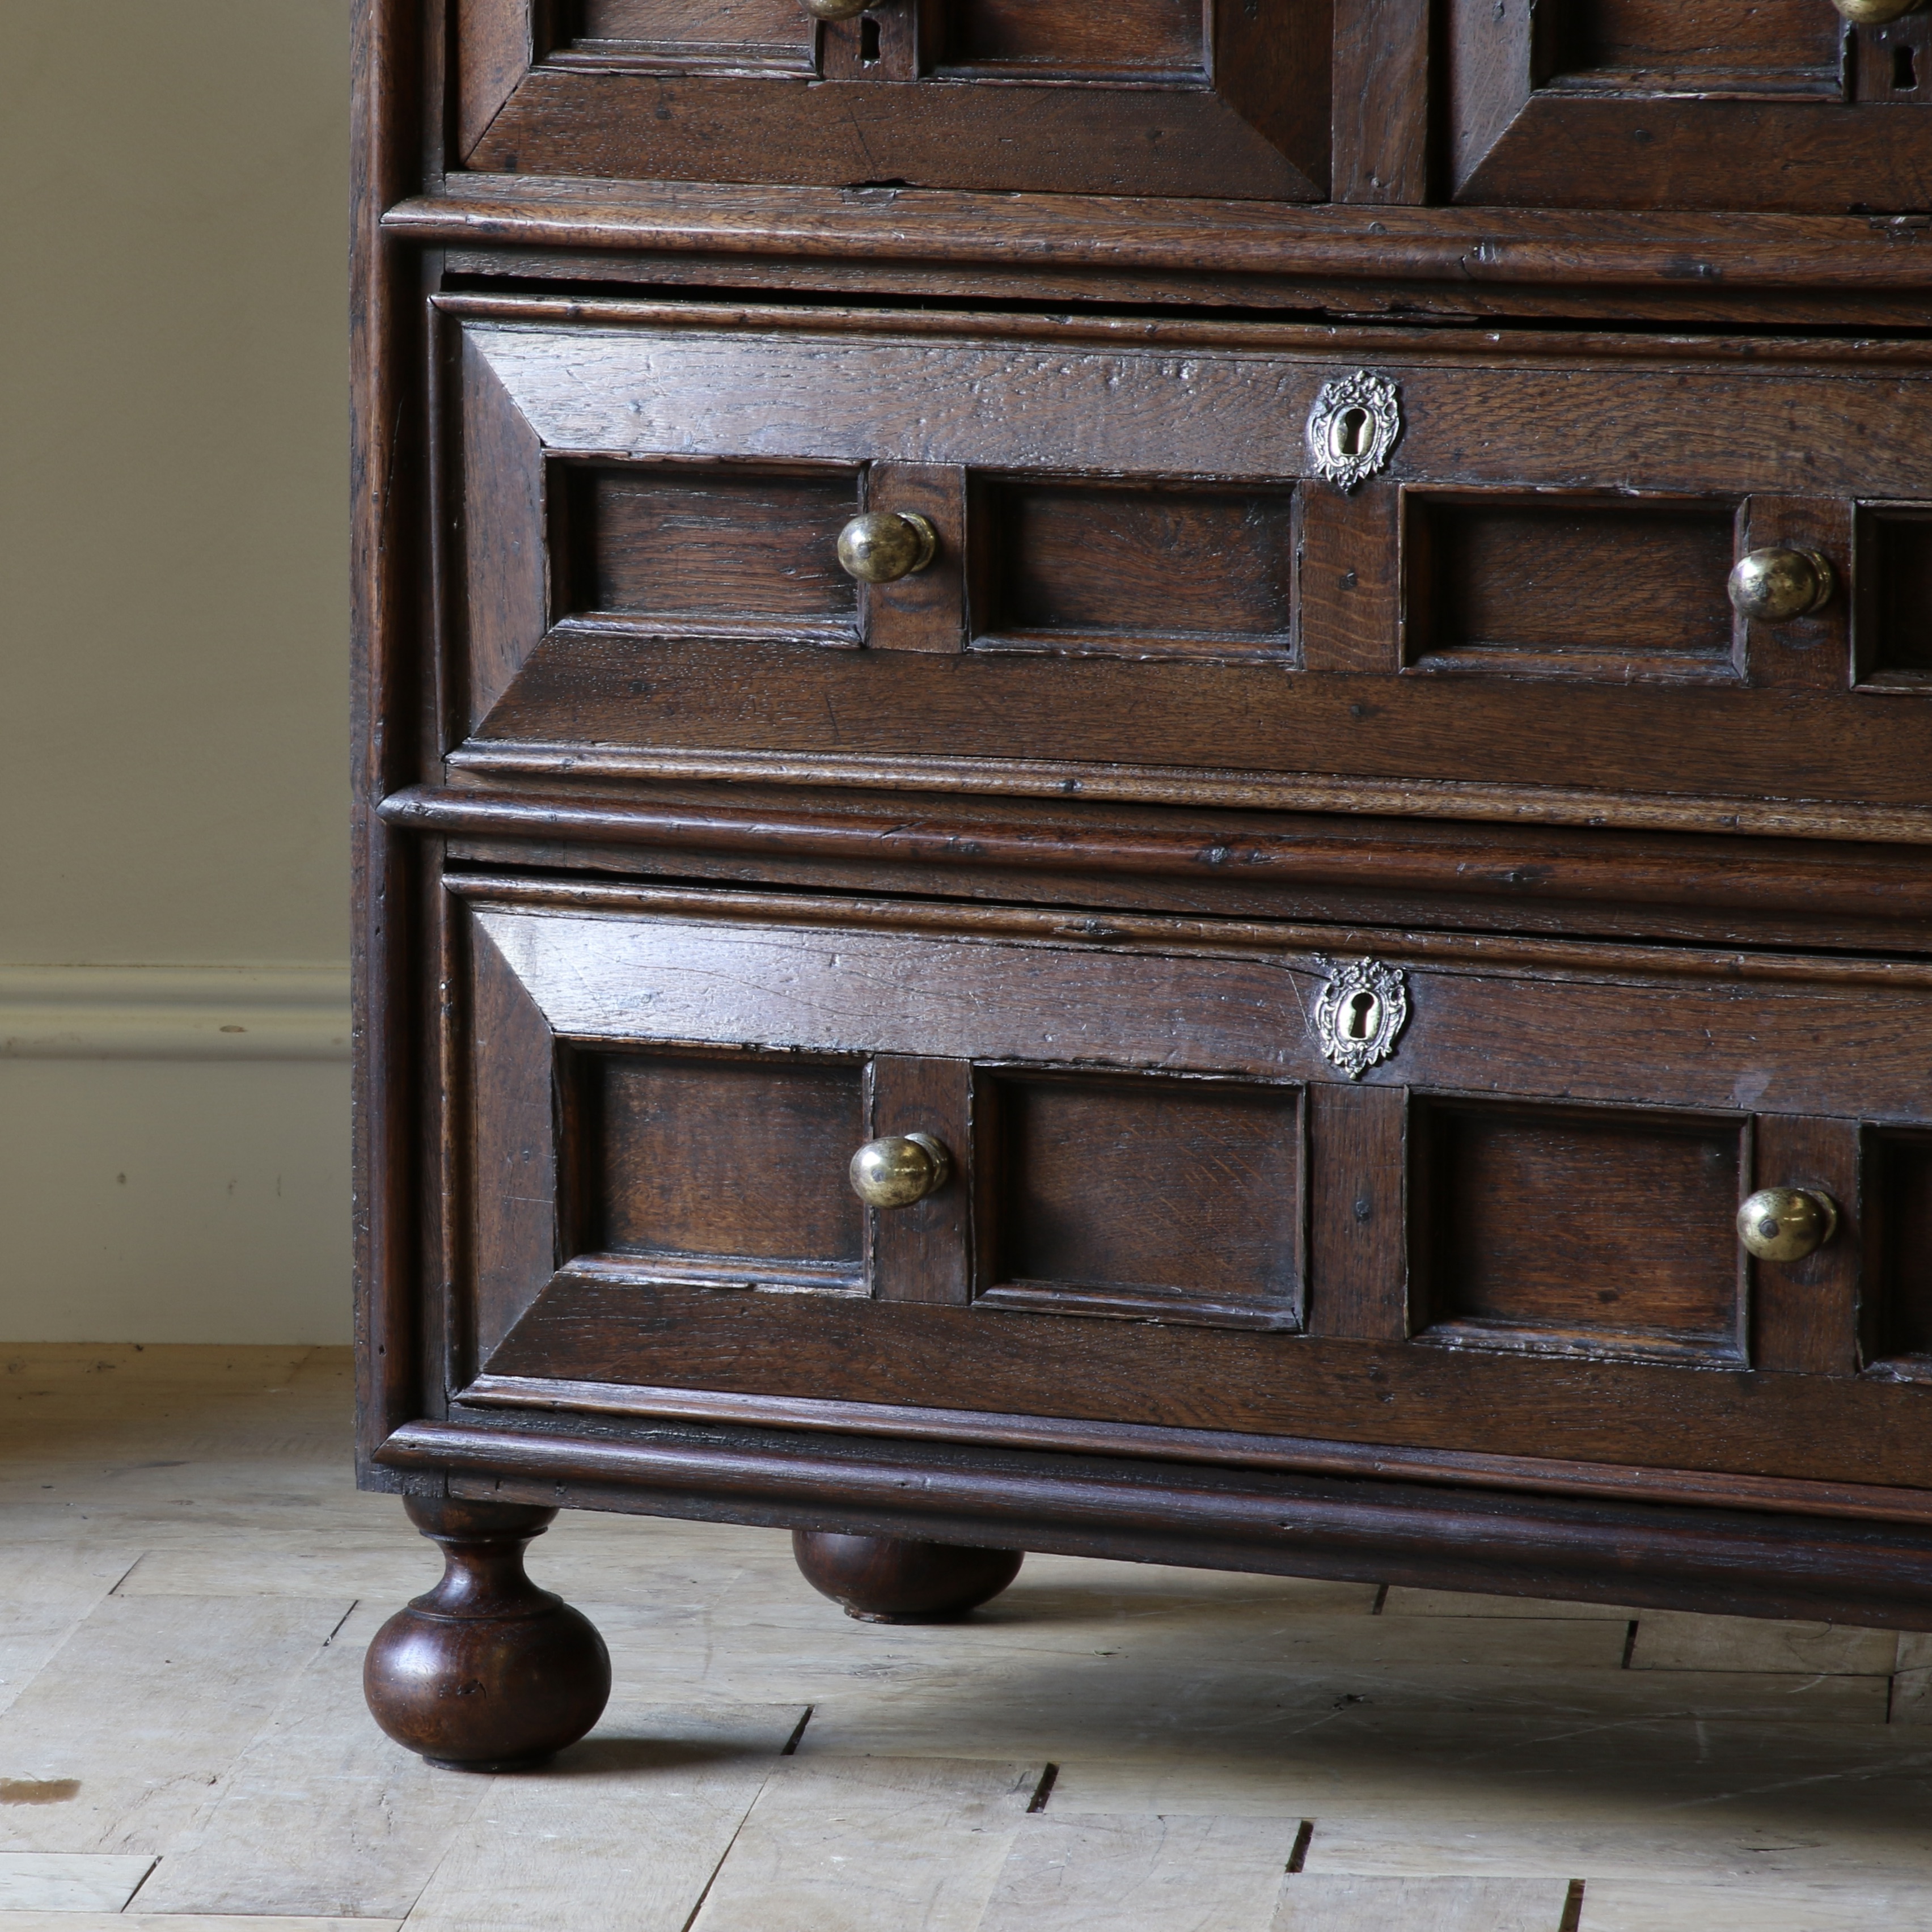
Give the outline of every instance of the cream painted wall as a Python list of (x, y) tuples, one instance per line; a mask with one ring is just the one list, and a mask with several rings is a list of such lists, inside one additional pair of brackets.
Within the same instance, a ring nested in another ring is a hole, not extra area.
[(0, 214), (0, 1340), (325, 1342), (347, 1336), (346, 1101), (340, 967), (346, 951), (346, 202), (349, 0), (0, 0), (8, 83), (0, 149), (8, 190)]

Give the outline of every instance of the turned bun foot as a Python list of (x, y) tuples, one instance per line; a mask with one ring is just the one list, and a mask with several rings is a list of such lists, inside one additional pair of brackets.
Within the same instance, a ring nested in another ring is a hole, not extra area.
[(369, 1646), (364, 1670), (364, 1696), (376, 1723), (393, 1739), (435, 1764), (480, 1772), (527, 1768), (544, 1761), (588, 1732), (603, 1711), (611, 1686), (608, 1652), (595, 1628), (578, 1612), (531, 1582), (524, 1570), (524, 1546), (555, 1518), (555, 1509), (410, 1498), (404, 1503), (411, 1521), (442, 1549), (446, 1567), (441, 1582), (388, 1620)]
[(794, 1532), (794, 1557), (807, 1582), (859, 1620), (892, 1623), (941, 1622), (962, 1616), (1003, 1592), (1016, 1576), (1024, 1558), (1021, 1552), (960, 1546), (910, 1540), (802, 1530)]

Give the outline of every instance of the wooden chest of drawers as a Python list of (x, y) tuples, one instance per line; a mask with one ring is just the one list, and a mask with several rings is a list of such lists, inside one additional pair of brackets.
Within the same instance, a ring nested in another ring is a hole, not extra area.
[(449, 1550), (451, 1574), (372, 1651), (371, 1703), (395, 1736), (446, 1762), (526, 1761), (593, 1721), (608, 1677), (594, 1631), (521, 1582), (514, 1552), (560, 1504), (791, 1525), (813, 1580), (861, 1615), (956, 1615), (1003, 1586), (1025, 1548), (1932, 1628), (1932, 16), (1888, 0), (1156, 0), (1048, 8), (1002, 0), (365, 0), (358, 229), (362, 1470)]

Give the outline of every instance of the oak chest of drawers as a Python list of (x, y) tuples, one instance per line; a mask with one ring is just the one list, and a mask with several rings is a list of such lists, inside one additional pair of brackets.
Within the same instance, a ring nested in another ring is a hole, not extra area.
[(790, 1526), (808, 1576), (858, 1615), (956, 1616), (1009, 1581), (1024, 1549), (1932, 1628), (1932, 14), (1886, 0), (364, 0), (357, 214), (361, 1468), (449, 1551), (451, 1574), (371, 1651), (371, 1704), (395, 1736), (443, 1762), (526, 1762), (581, 1733), (608, 1687), (595, 1632), (522, 1580), (515, 1552), (562, 1505)]

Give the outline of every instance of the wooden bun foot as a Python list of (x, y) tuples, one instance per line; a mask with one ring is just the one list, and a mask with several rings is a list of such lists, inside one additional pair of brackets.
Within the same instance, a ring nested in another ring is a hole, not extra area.
[(1023, 1552), (826, 1532), (796, 1531), (793, 1538), (795, 1558), (806, 1580), (859, 1620), (892, 1623), (938, 1622), (958, 1618), (999, 1594), (1012, 1582), (1023, 1562)]
[(370, 1643), (363, 1671), (365, 1697), (377, 1724), (395, 1741), (438, 1766), (482, 1772), (522, 1769), (538, 1765), (587, 1732), (604, 1708), (612, 1681), (608, 1651), (596, 1630), (580, 1612), (531, 1582), (524, 1570), (524, 1549), (556, 1515), (555, 1509), (410, 1498), (404, 1503), (411, 1521), (443, 1550), (446, 1570), (440, 1584), (388, 1619)]

